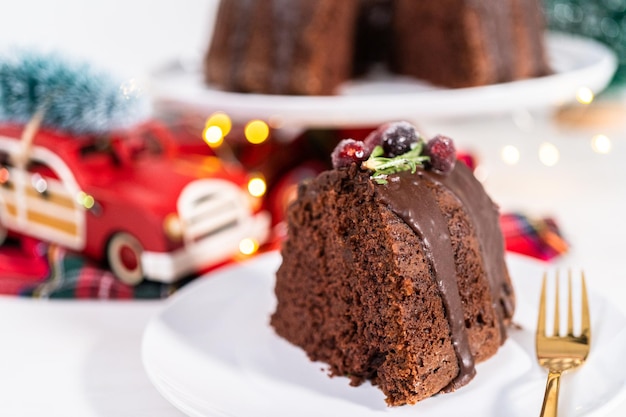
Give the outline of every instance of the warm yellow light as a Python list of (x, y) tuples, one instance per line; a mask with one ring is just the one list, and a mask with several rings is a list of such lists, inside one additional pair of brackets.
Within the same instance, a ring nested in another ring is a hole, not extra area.
[(81, 191), (82, 192), (79, 192), (76, 199), (78, 203), (87, 209), (89, 209), (93, 208), (95, 204), (95, 200), (94, 197), (86, 193)]
[(206, 122), (206, 129), (212, 126), (216, 126), (220, 128), (222, 133), (222, 136), (226, 136), (231, 130), (232, 126), (232, 122), (230, 118), (226, 113), (222, 112), (216, 112), (209, 117)]
[(241, 240), (239, 244), (239, 248), (240, 252), (244, 255), (252, 255), (258, 250), (259, 246), (258, 242), (256, 240), (249, 238), (245, 238)]
[(594, 99), (594, 94), (592, 90), (586, 87), (583, 87), (579, 88), (576, 94), (576, 100), (582, 104), (590, 104)]
[(255, 197), (260, 197), (264, 195), (267, 189), (266, 182), (262, 178), (258, 177), (254, 177), (249, 180), (247, 188), (250, 194)]
[(203, 134), (203, 138), (208, 145), (212, 147), (219, 147), (223, 142), (224, 135), (221, 128), (217, 126), (213, 125), (214, 126), (207, 126), (204, 130)]
[(520, 157), (520, 152), (515, 146), (511, 145), (507, 145), (501, 149), (501, 157), (503, 161), (507, 164), (511, 165), (515, 165), (519, 161)]
[(610, 139), (606, 135), (598, 134), (592, 137), (591, 144), (592, 148), (594, 152), (602, 154), (609, 154), (612, 148), (612, 143)]
[(163, 228), (167, 236), (171, 239), (175, 241), (181, 240), (183, 236), (183, 226), (181, 221), (177, 214), (173, 213), (169, 213), (165, 218), (163, 224)]
[(84, 207), (87, 209), (92, 209), (95, 204), (95, 200), (92, 195), (87, 195), (84, 200), (83, 203)]
[(539, 152), (539, 158), (541, 162), (545, 165), (550, 167), (556, 165), (560, 158), (560, 154), (558, 148), (553, 144), (548, 142), (544, 142), (544, 143), (540, 145)]
[(248, 141), (253, 144), (259, 144), (264, 142), (269, 136), (269, 126), (264, 122), (260, 120), (253, 120), (248, 123), (245, 127), (245, 136)]

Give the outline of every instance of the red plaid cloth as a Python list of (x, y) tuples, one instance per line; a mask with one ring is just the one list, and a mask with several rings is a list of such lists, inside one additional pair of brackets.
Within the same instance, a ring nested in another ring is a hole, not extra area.
[(116, 279), (111, 272), (98, 266), (83, 256), (66, 250), (60, 247), (25, 238), (20, 244), (9, 244), (0, 249), (0, 294), (27, 296), (41, 298), (104, 299), (153, 299), (166, 297), (187, 281), (183, 281), (176, 284), (164, 284), (146, 281), (134, 287), (125, 284)]
[(536, 258), (541, 260), (548, 261), (568, 251), (569, 245), (562, 235), (554, 219), (550, 218), (530, 218), (521, 214), (515, 213), (508, 213), (500, 215), (500, 224), (505, 239), (505, 243), (507, 251), (519, 253)]

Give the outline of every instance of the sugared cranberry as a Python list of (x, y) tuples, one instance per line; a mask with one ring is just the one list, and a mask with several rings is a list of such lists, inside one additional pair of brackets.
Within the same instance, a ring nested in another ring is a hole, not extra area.
[(411, 149), (411, 145), (415, 143), (419, 140), (419, 136), (414, 126), (407, 122), (402, 121), (398, 122), (388, 123), (381, 126), (370, 134), (364, 141), (367, 149), (371, 152), (375, 146), (380, 145), (383, 147), (384, 155), (391, 158), (406, 153)]
[(424, 152), (430, 159), (428, 166), (435, 171), (444, 174), (451, 172), (454, 167), (456, 160), (456, 150), (452, 139), (441, 135), (438, 135), (429, 140), (425, 147)]
[(358, 163), (363, 161), (368, 158), (369, 154), (366, 150), (364, 142), (351, 139), (344, 139), (339, 142), (333, 151), (331, 155), (332, 164), (334, 168), (338, 168), (348, 166), (353, 163)]
[(407, 122), (390, 123), (387, 128), (382, 133), (382, 144), (385, 155), (389, 157), (393, 157), (404, 154), (411, 149), (411, 145), (417, 142), (419, 138), (414, 126)]

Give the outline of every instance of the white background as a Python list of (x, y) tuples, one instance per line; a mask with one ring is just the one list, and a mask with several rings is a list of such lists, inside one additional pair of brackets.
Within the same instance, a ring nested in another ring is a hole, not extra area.
[(216, 0), (157, 0), (113, 0), (105, 1), (83, 0), (23, 0), (17, 1), (3, 0), (1, 5), (2, 23), (0, 27), (0, 47), (31, 47), (47, 50), (59, 50), (77, 57), (89, 59), (99, 64), (123, 71), (130, 76), (139, 76), (169, 60), (180, 58), (187, 59), (196, 57), (204, 53), (212, 25)]

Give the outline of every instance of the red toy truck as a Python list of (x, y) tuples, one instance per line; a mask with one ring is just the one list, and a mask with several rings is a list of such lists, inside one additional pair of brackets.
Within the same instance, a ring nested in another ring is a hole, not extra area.
[(22, 138), (25, 126), (11, 125), (0, 126), (0, 242), (9, 234), (32, 237), (60, 245), (106, 263), (120, 280), (129, 284), (136, 284), (145, 279), (162, 282), (170, 282), (225, 261), (238, 253), (241, 240), (260, 243), (268, 238), (270, 215), (260, 210), (261, 202), (247, 192), (247, 175), (235, 167), (229, 167), (215, 157), (179, 153), (170, 132), (157, 122), (151, 121), (130, 130), (103, 135), (71, 135), (43, 129), (37, 131), (28, 146)]

